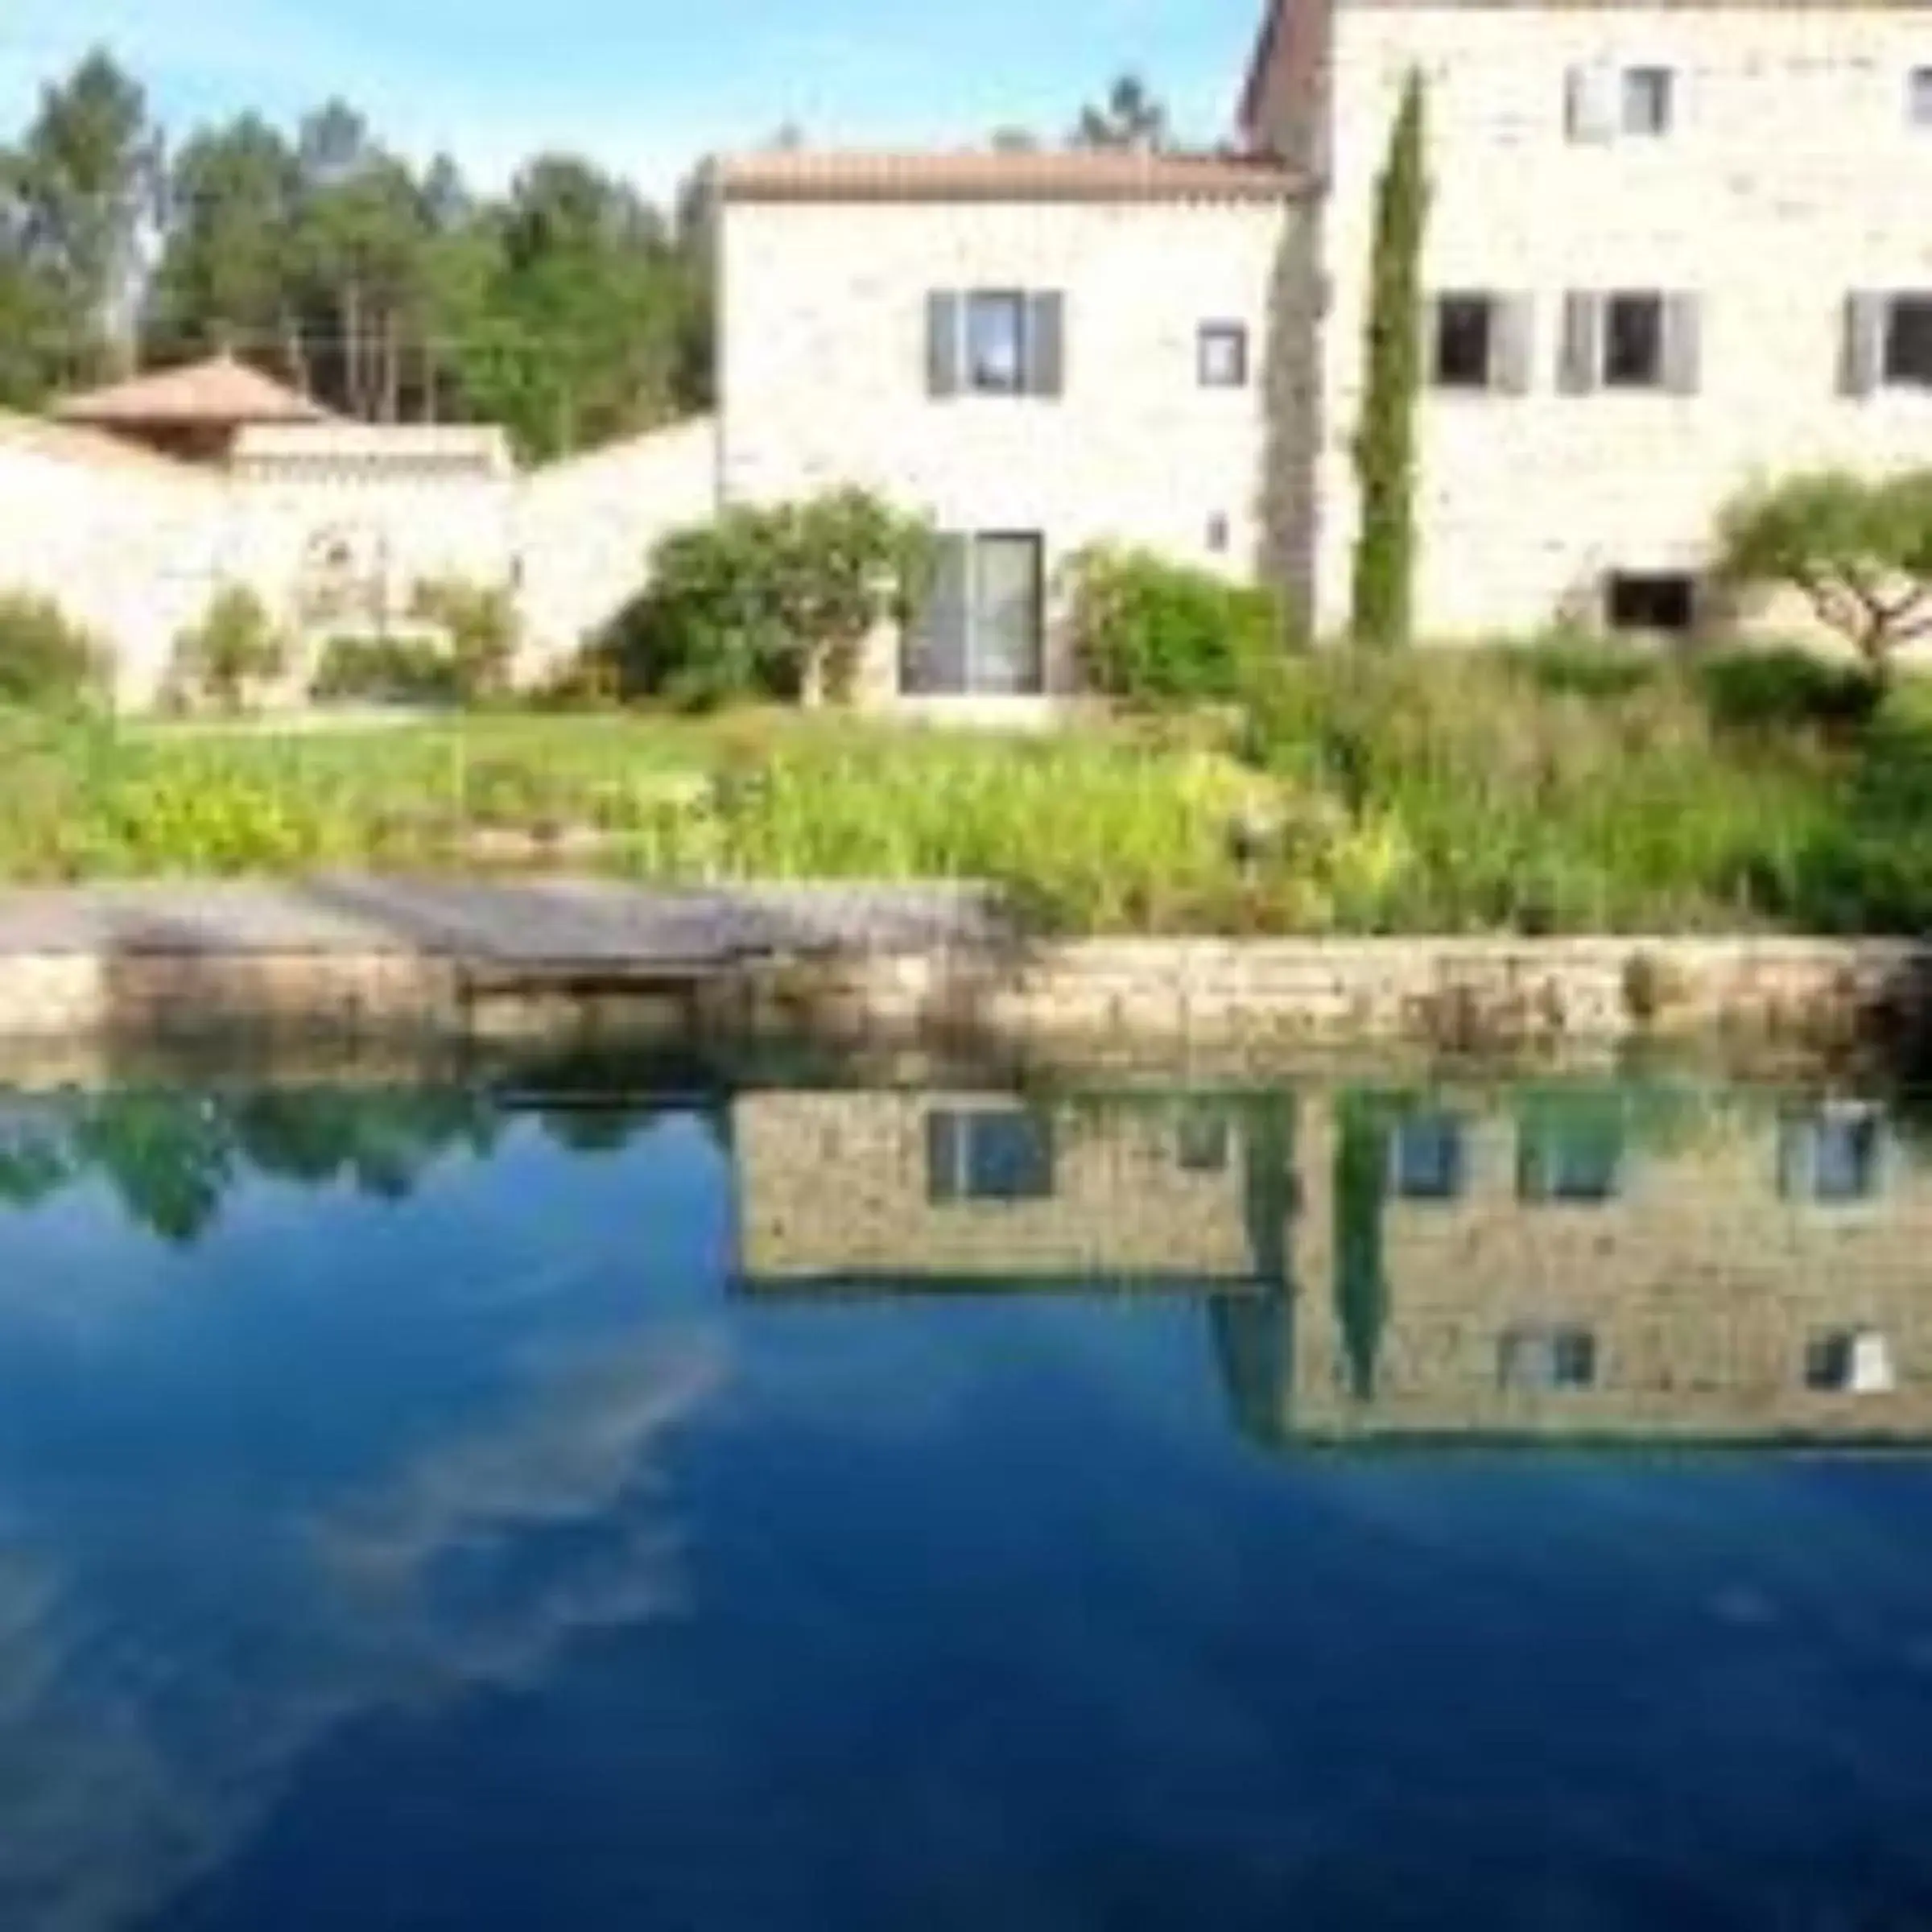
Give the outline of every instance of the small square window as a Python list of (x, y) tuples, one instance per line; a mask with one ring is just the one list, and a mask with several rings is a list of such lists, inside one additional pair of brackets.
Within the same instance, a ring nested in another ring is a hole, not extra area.
[(1662, 135), (1670, 131), (1674, 101), (1674, 75), (1669, 68), (1657, 67), (1639, 67), (1626, 69), (1622, 78), (1622, 131), (1629, 135)]
[(1403, 1200), (1447, 1202), (1460, 1197), (1464, 1186), (1463, 1136), (1461, 1124), (1453, 1115), (1429, 1113), (1405, 1118), (1396, 1128), (1391, 1150), (1391, 1185), (1395, 1194)]
[(1897, 1372), (1889, 1339), (1876, 1329), (1827, 1331), (1813, 1335), (1806, 1344), (1804, 1367), (1806, 1387), (1812, 1392), (1871, 1395), (1892, 1393), (1897, 1387)]
[(1525, 1125), (1518, 1153), (1518, 1195), (1525, 1203), (1596, 1205), (1614, 1199), (1620, 1191), (1624, 1139), (1618, 1122), (1580, 1115), (1574, 1120), (1554, 1118)]
[(1833, 1110), (1818, 1116), (1791, 1118), (1784, 1123), (1780, 1145), (1781, 1191), (1785, 1198), (1827, 1205), (1848, 1205), (1875, 1199), (1881, 1191), (1883, 1132), (1880, 1117), (1875, 1110), (1858, 1108)]
[(1932, 294), (1896, 295), (1889, 303), (1885, 333), (1883, 374), (1887, 384), (1932, 386)]
[(1480, 295), (1454, 294), (1441, 296), (1436, 303), (1434, 351), (1434, 381), (1439, 387), (1481, 390), (1490, 386), (1496, 308), (1492, 298)]
[(1682, 572), (1614, 572), (1604, 581), (1604, 616), (1608, 629), (1616, 633), (1682, 635), (1695, 630), (1697, 609), (1697, 585), (1694, 576)]
[(1653, 293), (1619, 293), (1610, 295), (1605, 303), (1603, 381), (1606, 387), (1651, 388), (1662, 386), (1664, 373), (1664, 306), (1662, 296)]
[(1224, 1114), (1201, 1107), (1183, 1114), (1177, 1132), (1176, 1160), (1183, 1171), (1197, 1174), (1223, 1174), (1228, 1170), (1231, 1157), (1232, 1137), (1228, 1121)]
[(1216, 388), (1243, 388), (1249, 382), (1249, 335), (1245, 325), (1228, 323), (1203, 324), (1199, 332), (1198, 347), (1198, 374), (1201, 386)]
[(965, 341), (967, 386), (977, 393), (1012, 394), (1022, 393), (1025, 382), (1026, 300), (1018, 291), (983, 291), (970, 294), (966, 303)]
[(1016, 1203), (1051, 1198), (1055, 1189), (1054, 1146), (1051, 1124), (1044, 1117), (1028, 1112), (938, 1111), (927, 1120), (928, 1198), (936, 1205), (962, 1201)]
[(1596, 1336), (1591, 1330), (1578, 1327), (1527, 1325), (1506, 1329), (1500, 1340), (1498, 1352), (1498, 1382), (1503, 1389), (1530, 1393), (1584, 1389), (1595, 1386), (1597, 1368)]
[(1907, 101), (1908, 122), (1913, 127), (1932, 130), (1932, 65), (1913, 68), (1909, 78)]

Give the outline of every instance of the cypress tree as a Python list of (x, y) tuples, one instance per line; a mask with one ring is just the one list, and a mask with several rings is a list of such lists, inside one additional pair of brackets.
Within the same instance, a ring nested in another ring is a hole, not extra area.
[(1422, 77), (1412, 71), (1406, 82), (1377, 193), (1366, 342), (1366, 378), (1363, 412), (1354, 447), (1361, 521), (1353, 568), (1352, 630), (1359, 643), (1392, 648), (1408, 642), (1412, 623), (1414, 529), (1415, 413), (1421, 377), (1421, 257), (1429, 193), (1425, 169), (1425, 109)]

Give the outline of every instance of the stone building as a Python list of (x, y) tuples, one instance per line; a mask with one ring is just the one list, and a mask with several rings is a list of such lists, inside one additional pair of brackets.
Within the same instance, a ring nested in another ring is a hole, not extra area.
[(746, 1291), (768, 1296), (962, 1290), (1158, 1289), (1239, 1293), (1265, 1288), (1248, 1222), (1249, 1142), (1232, 1110), (1208, 1103), (1044, 1104), (996, 1094), (919, 1095), (884, 1091), (747, 1092), (733, 1102), (730, 1137), (738, 1171), (738, 1278)]
[(1358, 519), (1351, 448), (1361, 411), (1373, 200), (1406, 77), (1425, 83), (1433, 196), (1425, 248), (1417, 624), (1431, 641), (1521, 636), (1564, 620), (1646, 635), (1740, 621), (1788, 626), (1790, 611), (1719, 609), (1706, 569), (1719, 510), (1755, 478), (1821, 464), (1880, 472), (1927, 459), (1932, 431), (1932, 12), (1922, 0), (1270, 0), (1241, 105), (1238, 142), (1216, 157), (752, 155), (723, 170), (723, 488), (729, 497), (767, 497), (850, 477), (931, 514), (950, 538), (939, 597), (924, 630), (873, 666), (877, 686), (903, 695), (1055, 693), (1071, 683), (1051, 585), (1071, 550), (1108, 536), (1281, 585), (1323, 637), (1345, 625)]
[(1031, 1104), (1017, 1095), (751, 1092), (733, 1103), (740, 1284), (750, 1294), (830, 1302), (843, 1297), (1162, 1292), (1199, 1302), (1236, 1426), (1261, 1443), (1461, 1439), (1649, 1443), (1932, 1443), (1932, 1160), (1880, 1110), (1864, 1104), (1682, 1095), (1668, 1103), (1612, 1088), (1565, 1084), (1501, 1102), (1474, 1089), (1407, 1096), (1346, 1088), (1185, 1098), (1096, 1093)]
[(408, 626), (414, 591), (426, 580), (451, 580), (510, 591), (522, 620), (525, 676), (573, 650), (642, 588), (652, 547), (669, 528), (708, 520), (716, 508), (716, 424), (702, 418), (575, 460), (520, 470), (501, 429), (481, 425), (370, 424), (336, 418), (229, 358), (219, 357), (64, 401), (47, 420), (0, 414), (0, 590), (47, 596), (111, 647), (118, 700), (132, 708), (151, 704), (164, 687), (179, 638), (229, 586), (252, 589), (298, 646), (291, 696), (329, 636), (391, 634)]
[(799, 153), (741, 157), (721, 168), (721, 484), (728, 499), (768, 502), (856, 482), (931, 517), (945, 537), (930, 617), (869, 666), (874, 693), (917, 700), (1001, 700), (1069, 691), (1075, 674), (1050, 612), (1053, 575), (1071, 552), (1096, 540), (1127, 541), (1245, 576), (1278, 551), (1280, 509), (1271, 499), (1270, 316), (1288, 242), (1301, 220), (1292, 173), (1271, 162), (1125, 155), (844, 156)]

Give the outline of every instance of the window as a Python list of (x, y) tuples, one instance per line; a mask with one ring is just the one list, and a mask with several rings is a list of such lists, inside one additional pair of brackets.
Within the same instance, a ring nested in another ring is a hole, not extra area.
[(935, 398), (963, 394), (1057, 397), (1063, 387), (1064, 303), (1059, 293), (1009, 290), (935, 291), (927, 297), (927, 387)]
[(1566, 123), (1571, 141), (1604, 144), (1624, 138), (1656, 138), (1670, 132), (1677, 117), (1677, 77), (1670, 68), (1656, 65), (1620, 66), (1612, 61), (1573, 68), (1567, 78)]
[(1806, 1344), (1804, 1366), (1805, 1387), (1814, 1392), (1871, 1395), (1892, 1393), (1897, 1387), (1897, 1374), (1889, 1341), (1883, 1333), (1869, 1328), (1825, 1331), (1813, 1335)]
[(1018, 1203), (1051, 1198), (1054, 1191), (1054, 1148), (1051, 1122), (1042, 1116), (1022, 1110), (936, 1111), (927, 1116), (928, 1199), (935, 1204), (969, 1201)]
[(1596, 1342), (1593, 1332), (1587, 1328), (1535, 1324), (1510, 1327), (1500, 1338), (1498, 1350), (1498, 1381), (1504, 1389), (1531, 1393), (1590, 1389), (1596, 1381)]
[(1245, 325), (1229, 323), (1212, 323), (1202, 325), (1198, 338), (1198, 377), (1203, 387), (1243, 388), (1249, 382), (1249, 335)]
[(902, 654), (901, 687), (907, 696), (1013, 695), (1040, 692), (1044, 687), (1044, 572), (1042, 539), (1031, 532), (941, 535), (935, 547), (933, 576), (924, 609), (906, 632)]
[(1674, 96), (1674, 77), (1670, 69), (1657, 67), (1636, 67), (1624, 70), (1621, 89), (1621, 128), (1625, 135), (1657, 136), (1668, 133), (1671, 124)]
[(1909, 124), (1915, 128), (1932, 129), (1932, 67), (1918, 67), (1911, 71), (1908, 83), (1907, 109)]
[(967, 387), (980, 394), (1018, 394), (1022, 391), (1025, 378), (1025, 298), (1018, 292), (976, 292), (968, 297), (964, 312)]
[(1496, 307), (1489, 295), (1451, 294), (1438, 298), (1435, 306), (1434, 379), (1439, 387), (1486, 390), (1490, 385)]
[(1605, 305), (1603, 381), (1606, 387), (1656, 387), (1663, 380), (1663, 301), (1657, 295), (1622, 293), (1610, 295)]
[(1461, 1123), (1455, 1117), (1441, 1113), (1409, 1116), (1398, 1123), (1392, 1139), (1390, 1185), (1396, 1195), (1403, 1200), (1443, 1202), (1459, 1199), (1464, 1187), (1463, 1136)]
[(1701, 303), (1695, 294), (1637, 291), (1571, 293), (1565, 297), (1558, 386), (1569, 394), (1584, 394), (1598, 389), (1657, 390), (1686, 395), (1698, 392), (1700, 378)]
[(1612, 572), (1605, 580), (1604, 613), (1608, 628), (1614, 632), (1682, 634), (1695, 629), (1697, 605), (1697, 580), (1688, 572)]
[(1534, 1203), (1599, 1204), (1614, 1199), (1620, 1189), (1624, 1138), (1620, 1119), (1583, 1108), (1573, 1117), (1558, 1113), (1525, 1122), (1521, 1129), (1518, 1154), (1518, 1195), (1524, 1202)]
[(1901, 295), (1892, 297), (1886, 316), (1884, 340), (1883, 378), (1887, 384), (1932, 386), (1932, 295)]
[(1847, 1205), (1874, 1199), (1880, 1191), (1884, 1141), (1882, 1121), (1874, 1108), (1837, 1108), (1819, 1114), (1786, 1118), (1780, 1132), (1780, 1191), (1785, 1199), (1827, 1205)]
[(1183, 1171), (1198, 1174), (1219, 1174), (1226, 1172), (1231, 1158), (1232, 1137), (1229, 1123), (1224, 1114), (1208, 1108), (1195, 1108), (1183, 1114), (1177, 1132), (1177, 1161)]

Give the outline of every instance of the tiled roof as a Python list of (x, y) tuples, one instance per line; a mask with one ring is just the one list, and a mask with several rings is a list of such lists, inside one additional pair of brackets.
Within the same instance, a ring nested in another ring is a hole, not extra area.
[(770, 200), (1277, 200), (1304, 191), (1301, 176), (1266, 158), (1217, 155), (1170, 155), (1113, 151), (927, 153), (825, 152), (799, 150), (737, 155), (719, 163), (718, 183), (726, 198)]
[(112, 436), (0, 409), (0, 449), (19, 450), (53, 460), (105, 469), (138, 470), (190, 483), (201, 482), (206, 473)]
[(201, 425), (223, 426), (276, 422), (327, 422), (331, 413), (320, 405), (225, 353), (192, 365), (147, 375), (64, 399), (52, 411), (62, 422), (105, 426)]

